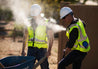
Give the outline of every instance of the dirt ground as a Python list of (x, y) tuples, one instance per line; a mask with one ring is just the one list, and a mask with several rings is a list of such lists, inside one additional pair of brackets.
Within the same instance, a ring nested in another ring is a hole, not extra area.
[[(1, 59), (8, 56), (21, 56), (22, 46), (22, 41), (21, 43), (22, 39), (23, 38), (17, 37), (15, 42), (14, 43), (12, 38), (8, 38), (2, 39), (0, 37), (0, 59)], [(53, 47), (52, 48), (51, 55), (48, 60), (49, 60), (49, 65), (50, 69), (57, 69), (57, 58), (58, 54), (57, 56), (58, 50), (58, 39), (54, 39)], [(40, 65), (39, 67), (36, 69), (40, 69)]]

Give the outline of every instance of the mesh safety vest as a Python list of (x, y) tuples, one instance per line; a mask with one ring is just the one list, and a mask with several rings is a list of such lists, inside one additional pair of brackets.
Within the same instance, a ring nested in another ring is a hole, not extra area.
[(70, 36), (69, 35), (71, 31), (75, 28), (79, 29), (78, 30), (78, 37), (75, 43), (74, 44), (73, 48), (71, 49), (74, 50), (78, 50), (82, 52), (88, 52), (90, 50), (90, 46), (88, 37), (85, 31), (85, 29), (81, 20), (79, 19), (77, 23), (70, 25), (68, 29), (67, 27), (66, 35), (68, 38), (69, 40)]
[(47, 48), (48, 47), (47, 40), (46, 26), (43, 26), (41, 25), (37, 27), (35, 31), (35, 33), (32, 27), (28, 27), (29, 38), (28, 43), (28, 47), (32, 47), (43, 48)]

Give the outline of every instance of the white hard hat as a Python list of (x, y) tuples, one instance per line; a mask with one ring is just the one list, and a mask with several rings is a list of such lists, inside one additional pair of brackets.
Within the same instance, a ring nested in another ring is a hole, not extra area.
[(35, 4), (31, 6), (31, 16), (37, 16), (41, 13), (41, 9), (40, 5), (36, 4)]
[(72, 12), (71, 8), (67, 7), (63, 7), (62, 9), (61, 7), (60, 14), (60, 19), (61, 19), (65, 16)]

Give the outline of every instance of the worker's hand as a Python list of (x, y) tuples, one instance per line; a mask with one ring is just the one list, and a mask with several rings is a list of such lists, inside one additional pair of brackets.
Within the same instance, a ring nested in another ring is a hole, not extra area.
[(67, 55), (71, 50), (71, 48), (66, 48), (65, 50)]
[(26, 53), (24, 52), (21, 53), (22, 56), (26, 56)]
[(63, 49), (63, 54), (65, 54), (65, 55), (69, 53), (71, 50), (71, 48), (65, 48), (67, 49)]
[(63, 59), (65, 57), (66, 53), (66, 49), (63, 49)]
[(63, 49), (63, 54), (65, 54), (66, 50), (67, 49)]
[(46, 54), (47, 58), (51, 55), (51, 52), (49, 50)]

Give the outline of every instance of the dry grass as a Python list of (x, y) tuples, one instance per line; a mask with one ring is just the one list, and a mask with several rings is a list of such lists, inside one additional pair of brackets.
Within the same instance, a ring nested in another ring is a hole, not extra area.
[[(8, 56), (14, 56), (12, 55), (19, 56), (21, 55), (22, 46), (22, 42), (18, 42), (19, 40), (23, 40), (21, 38), (17, 38), (15, 42), (14, 43), (12, 38), (7, 38), (3, 39), (0, 39), (0, 59)], [(57, 69), (57, 59), (58, 45), (58, 39), (54, 39), (54, 43), (52, 48), (51, 55), (49, 58), (49, 65), (50, 69)], [(36, 69), (40, 69), (40, 65), (39, 67)]]

